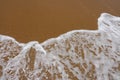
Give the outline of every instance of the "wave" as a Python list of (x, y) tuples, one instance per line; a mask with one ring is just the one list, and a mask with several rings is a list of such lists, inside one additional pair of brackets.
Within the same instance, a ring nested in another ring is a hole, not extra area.
[(33, 41), (26, 43), (20, 43), (18, 42), (14, 39), (10, 37), (4, 35), (0, 35), (0, 79), (3, 80), (55, 80), (120, 80), (120, 17), (118, 17), (111, 15), (107, 13), (102, 13), (100, 17), (98, 19), (98, 30), (76, 30), (68, 32), (59, 36), (60, 37), (50, 39), (42, 43), (36, 42), (38, 41)]

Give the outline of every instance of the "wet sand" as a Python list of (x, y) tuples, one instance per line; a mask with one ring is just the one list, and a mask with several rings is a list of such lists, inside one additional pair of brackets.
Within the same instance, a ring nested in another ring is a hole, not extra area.
[(120, 0), (91, 0), (93, 1), (87, 0), (33, 0), (1, 0), (0, 3), (0, 34), (2, 34), (14, 37), (18, 41), (23, 42), (27, 42), (32, 40), (36, 40), (40, 42), (44, 42), (43, 41), (53, 37), (56, 37), (63, 33), (73, 30), (78, 29), (97, 29), (97, 19), (100, 15), (103, 12), (107, 12), (117, 16), (120, 16)]

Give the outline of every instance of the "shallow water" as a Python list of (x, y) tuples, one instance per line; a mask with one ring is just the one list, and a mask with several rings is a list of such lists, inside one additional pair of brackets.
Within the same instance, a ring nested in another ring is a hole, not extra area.
[(52, 37), (56, 37), (61, 34), (66, 32), (69, 31), (77, 29), (97, 29), (97, 19), (102, 12), (108, 12), (116, 16), (120, 14), (120, 7), (119, 2), (120, 4), (120, 0), (91, 0), (93, 1), (87, 0), (33, 0), (0, 0), (0, 34), (3, 34), (11, 36), (21, 42), (27, 42), (32, 40), (36, 40), (40, 42), (44, 42), (43, 41)]
[(17, 42), (14, 38), (8, 37), (9, 36), (0, 35), (0, 80), (9, 80), (7, 79), (14, 80), (120, 80), (120, 17), (116, 17), (106, 13), (103, 13), (98, 20), (98, 30), (76, 30), (68, 32), (56, 38), (53, 38), (43, 42), (44, 43), (40, 43), (36, 41), (32, 41), (25, 44)]

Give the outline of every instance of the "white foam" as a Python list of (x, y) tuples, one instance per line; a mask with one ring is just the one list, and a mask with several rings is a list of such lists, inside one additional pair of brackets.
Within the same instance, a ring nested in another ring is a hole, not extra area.
[[(4, 66), (3, 74), (1, 80), (6, 80), (8, 79), (13, 80), (17, 80), (24, 79), (21, 77), (23, 77), (29, 80), (41, 80), (45, 79), (52, 80), (120, 80), (120, 29), (120, 17), (116, 17), (111, 15), (107, 13), (103, 13), (98, 20), (98, 30), (74, 30), (61, 35), (59, 37), (50, 39), (40, 44), (36, 41), (34, 41), (21, 45), (22, 49), (18, 51), (20, 53), (13, 57), (11, 58), (13, 59), (8, 60)], [(8, 39), (12, 39), (13, 42), (17, 42), (13, 39), (2, 35), (1, 37), (0, 35), (0, 41), (3, 43), (4, 40)], [(0, 51), (2, 52), (2, 58), (4, 54), (1, 49)], [(0, 57), (0, 61), (2, 62), (2, 60)], [(16, 44), (21, 44), (19, 43), (18, 43)], [(5, 62), (1, 63), (2, 64)]]

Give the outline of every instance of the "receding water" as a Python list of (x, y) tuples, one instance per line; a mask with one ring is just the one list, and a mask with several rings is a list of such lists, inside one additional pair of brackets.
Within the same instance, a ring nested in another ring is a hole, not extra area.
[(52, 80), (120, 80), (120, 17), (117, 17), (107, 13), (103, 13), (98, 19), (98, 30), (74, 30), (66, 33), (56, 38), (53, 38), (43, 42), (44, 43), (40, 43), (36, 41), (32, 41), (28, 43), (24, 44), (25, 43), (20, 43), (12, 38), (8, 36), (0, 35), (0, 80)]

